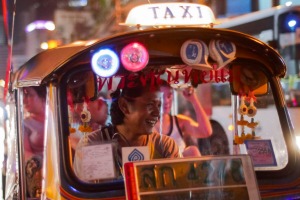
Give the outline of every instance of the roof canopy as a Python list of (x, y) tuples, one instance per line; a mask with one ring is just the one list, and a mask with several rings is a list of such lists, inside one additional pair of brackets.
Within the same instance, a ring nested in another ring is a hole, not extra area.
[[(251, 59), (261, 64), (267, 73), (271, 76), (285, 77), (286, 67), (284, 62), (277, 52), (266, 44), (250, 36), (236, 32), (222, 29), (204, 28), (189, 27), (181, 28), (176, 28), (170, 28), (154, 29), (142, 31), (137, 31), (116, 35), (96, 42), (92, 44), (77, 46), (72, 45), (48, 50), (38, 54), (22, 66), (15, 74), (14, 87), (34, 86), (54, 80), (59, 80), (59, 77), (73, 68), (82, 66), (82, 64), (91, 67), (91, 59), (93, 54), (103, 48), (108, 48), (114, 51), (120, 57), (122, 49), (130, 43), (138, 42), (146, 48), (149, 54), (149, 65), (155, 66), (170, 64), (184, 64), (181, 51), (183, 44), (190, 40), (202, 41), (197, 43), (207, 47), (213, 41), (221, 40), (230, 42), (236, 48), (235, 61)], [(128, 72), (121, 63), (117, 75)], [(212, 55), (209, 55), (210, 63), (212, 60)], [(255, 68), (259, 66), (254, 65), (251, 67)]]

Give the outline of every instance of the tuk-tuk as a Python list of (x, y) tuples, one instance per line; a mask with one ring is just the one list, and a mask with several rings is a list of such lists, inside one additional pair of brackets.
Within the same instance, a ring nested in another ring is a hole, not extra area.
[[(251, 36), (234, 31), (212, 28), (213, 21), (203, 22), (206, 27), (200, 27), (191, 22), (188, 27), (183, 20), (204, 19), (204, 15), (211, 14), (207, 7), (196, 4), (177, 4), (150, 4), (142, 6), (144, 15), (155, 19), (162, 18), (170, 21), (155, 24), (154, 28), (143, 29), (142, 22), (126, 23), (138, 25), (139, 29), (97, 40), (74, 43), (41, 52), (29, 60), (15, 72), (11, 90), (7, 99), (9, 110), (9, 123), (7, 136), (8, 152), (5, 199), (127, 199), (300, 199), (300, 154), (296, 144), (293, 128), (285, 102), (280, 82), (286, 73), (286, 66), (283, 59), (273, 48)], [(83, 143), (72, 146), (72, 137), (84, 140), (93, 131), (88, 123), (89, 113), (86, 105), (91, 101), (101, 98), (108, 105), (108, 115), (106, 124), (112, 124), (109, 108), (115, 99), (110, 96), (116, 89), (122, 89), (136, 79), (158, 85), (164, 80), (170, 84), (174, 91), (173, 115), (181, 114), (188, 115), (192, 118), (197, 116), (182, 94), (185, 88), (193, 88), (211, 121), (212, 135), (205, 138), (192, 138), (202, 155), (198, 157), (185, 157), (156, 159), (152, 160), (143, 156), (125, 162), (123, 156), (122, 174), (118, 169), (115, 149), (118, 143), (107, 141), (94, 144)], [(42, 161), (28, 169), (24, 156), (24, 121), (27, 116), (23, 101), (26, 95), (24, 88), (42, 86), (46, 88), (44, 135)], [(28, 175), (34, 176), (40, 169), (41, 188), (35, 188), (36, 197), (28, 194), (32, 184), (28, 179)], [(80, 177), (74, 168), (76, 151), (81, 151), (81, 168), (85, 175)], [(181, 25), (168, 25), (177, 17), (181, 18)], [(147, 21), (146, 17), (134, 17), (135, 20)]]

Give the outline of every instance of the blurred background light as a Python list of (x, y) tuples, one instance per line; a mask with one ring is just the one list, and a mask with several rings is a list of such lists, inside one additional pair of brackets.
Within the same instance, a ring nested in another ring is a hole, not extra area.
[(38, 29), (41, 30), (43, 29), (51, 31), (55, 30), (55, 26), (53, 22), (51, 21), (50, 21), (39, 20), (35, 21), (31, 23), (26, 26), (26, 32), (31, 32)]

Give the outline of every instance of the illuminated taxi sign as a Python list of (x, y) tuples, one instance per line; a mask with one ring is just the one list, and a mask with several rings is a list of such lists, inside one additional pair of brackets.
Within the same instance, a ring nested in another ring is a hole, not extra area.
[(154, 4), (147, 4), (135, 7), (130, 11), (125, 22), (120, 25), (135, 26), (170, 26), (211, 26), (215, 23), (215, 19), (214, 15), (212, 11), (209, 7), (203, 5), (191, 3), (158, 3)]

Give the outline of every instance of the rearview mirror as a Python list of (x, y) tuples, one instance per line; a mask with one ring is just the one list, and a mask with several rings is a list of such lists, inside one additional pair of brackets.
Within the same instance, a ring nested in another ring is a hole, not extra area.
[(250, 66), (251, 65), (232, 65), (230, 70), (231, 78), (230, 76), (231, 85), (230, 83), (232, 93), (236, 95), (241, 94), (249, 94), (250, 92), (255, 95), (263, 95), (267, 94), (268, 90), (267, 78), (263, 72), (256, 67), (255, 68)]

